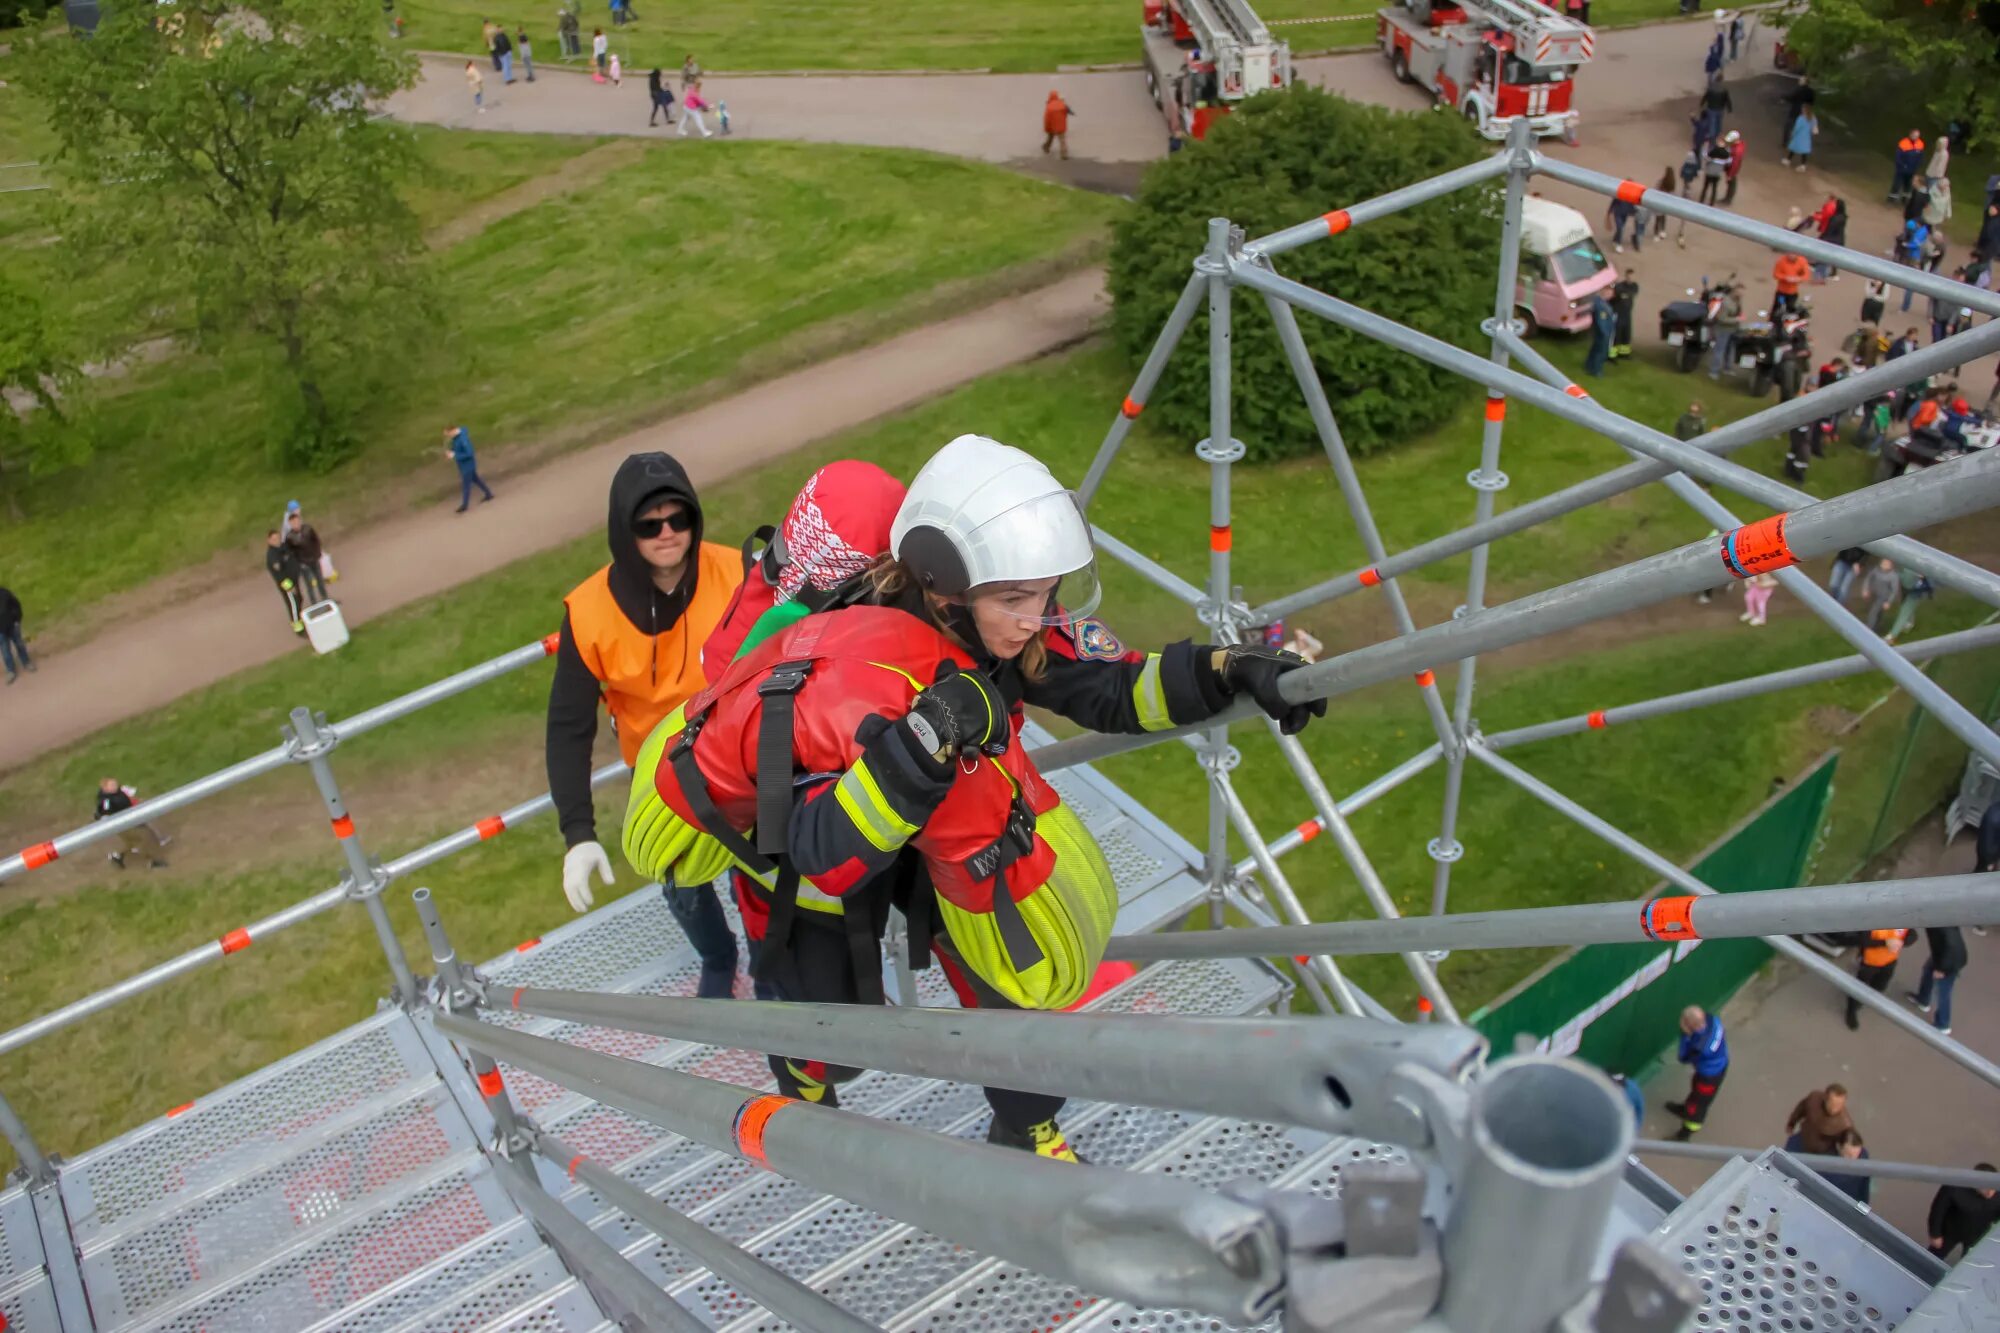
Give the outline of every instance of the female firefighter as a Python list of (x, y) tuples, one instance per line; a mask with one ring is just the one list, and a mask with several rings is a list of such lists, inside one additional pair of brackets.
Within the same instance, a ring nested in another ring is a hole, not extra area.
[[(645, 872), (686, 885), (712, 878), (732, 862), (750, 872), (769, 918), (759, 968), (781, 998), (814, 1002), (881, 1001), (879, 935), (892, 902), (909, 917), (915, 967), (935, 948), (960, 998), (981, 1006), (1056, 1009), (1076, 1002), (1101, 960), (1118, 896), (1102, 853), (1038, 772), (1017, 738), (1021, 706), (1033, 702), (1095, 731), (1137, 733), (1202, 722), (1245, 694), (1293, 733), (1326, 706), (1286, 702), (1277, 686), (1300, 659), (1259, 647), (1179, 644), (1139, 657), (1088, 616), (1099, 597), (1089, 528), (1073, 496), (1031, 455), (970, 434), (948, 443), (916, 476), (891, 528), (891, 552), (852, 586), (853, 604), (798, 620), (747, 652), (652, 734), (639, 757), (625, 834), (626, 855)], [(1062, 1098), (989, 1087), (990, 1141), (1076, 1161), (1055, 1120)], [(829, 1106), (844, 1072), (804, 1058), (771, 1059), (783, 1092)]]

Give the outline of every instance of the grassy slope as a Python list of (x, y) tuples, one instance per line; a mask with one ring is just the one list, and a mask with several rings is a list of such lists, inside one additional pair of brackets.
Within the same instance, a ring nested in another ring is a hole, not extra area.
[[(0, 1062), (0, 1082), (52, 1147), (74, 1151), (360, 1016), (383, 987), (383, 970), (361, 915), (347, 909)], [(18, 843), (75, 822), (88, 785), (107, 770), (152, 791), (270, 744), (287, 707), (308, 702), (336, 717), (546, 632), (559, 594), (603, 557), (591, 538), (375, 624), (333, 658), (298, 657), (243, 675), (0, 782), (0, 827)], [(13, 945), (0, 986), (0, 1013), (21, 1019), (298, 898), (333, 879), (337, 861), (302, 779), (287, 775), (259, 785), (291, 803), (188, 820), (174, 871), (118, 877), (90, 857), (44, 872), (45, 898), (18, 897), (1, 921)], [(1857, 707), (1881, 688), (1863, 679), (1531, 748), (1517, 760), (1674, 857), (1691, 855), (1826, 742), (1804, 722), (1810, 703)], [(370, 851), (387, 857), (536, 789), (546, 668), (531, 669), (350, 744), (337, 764)], [(1094, 348), (984, 380), (944, 399), (704, 493), (718, 535), (775, 514), (810, 465), (847, 452), (905, 473), (947, 437), (975, 427), (1044, 453), (1065, 476), (1079, 476), (1126, 383), (1112, 353)], [(1755, 635), (1736, 626), (1728, 603), (1669, 639), (1611, 631), (1589, 657), (1499, 656), (1485, 665), (1478, 717), (1493, 729), (1835, 654), (1830, 635), (1780, 602), (1778, 621)], [(1468, 780), (1455, 906), (1518, 906), (1634, 894), (1648, 877), (1482, 773)], [(1238, 556), (1253, 598), (1356, 564), (1360, 555), (1320, 463), (1305, 462), (1237, 474)], [(546, 824), (487, 843), (426, 872), (468, 957), (488, 956), (567, 917), (556, 890), (554, 832)], [(1704, 529), (1655, 488), (1495, 548), (1496, 599), (1693, 538)], [(1204, 471), (1184, 445), (1149, 434), (1143, 419), (1094, 516), (1193, 578), (1201, 575)], [(1471, 409), (1457, 423), (1361, 470), (1393, 549), (1464, 521), (1471, 503), (1462, 479), (1478, 434)], [(1428, 743), (1415, 691), (1400, 683), (1344, 699), (1307, 741), (1336, 791), (1347, 791)], [(1427, 903), (1440, 777), (1436, 770), (1359, 816), (1358, 832), (1403, 905)], [(1509, 419), (1511, 502), (1546, 492), (1615, 460), (1571, 429), (1518, 409)], [(1113, 762), (1109, 771), (1190, 836), (1201, 837), (1201, 780), (1189, 757), (1171, 745)], [(1241, 780), (1257, 816), (1274, 832), (1309, 813), (1260, 734), (1249, 731)], [(1187, 634), (1186, 613), (1112, 568), (1110, 618), (1135, 643)], [(1345, 872), (1320, 841), (1289, 863), (1310, 912), (1326, 917), (1366, 910)], [(1634, 365), (1597, 387), (1610, 404), (1658, 421), (1678, 410), (1686, 379)], [(1455, 955), (1445, 973), (1468, 1009), (1537, 965), (1535, 954)], [(1383, 633), (1379, 599), (1369, 595), (1299, 619), (1334, 645)], [(1449, 611), (1464, 562), (1455, 560), (1408, 581), (1424, 620)], [(1409, 999), (1407, 980), (1393, 960), (1356, 964), (1357, 977), (1395, 1004)], [(203, 841), (255, 845), (212, 877), (184, 868), (215, 849)], [(1814, 480), (1821, 491), (1861, 481), (1862, 459), (1838, 456)], [(402, 883), (390, 903), (413, 952), (418, 949)], [(1961, 623), (1965, 611), (1940, 598), (1926, 631)], [(1745, 462), (1769, 470), (1779, 451), (1774, 443), (1747, 450)], [(613, 791), (599, 802), (607, 837), (623, 800)]]
[[(920, 68), (1013, 71), (1053, 70), (1063, 65), (1133, 62), (1139, 58), (1139, 0), (1019, 0), (976, 6), (896, 3), (892, 0), (741, 0), (721, 6), (673, 9), (634, 0), (640, 21), (622, 29), (612, 28), (608, 6), (584, 4), (580, 26), (586, 52), (593, 27), (603, 26), (629, 64), (642, 69), (656, 63), (677, 68), (690, 50), (709, 68), (734, 71), (786, 69), (871, 70)], [(429, 48), (478, 53), (485, 17), (527, 28), (539, 62), (557, 58), (554, 6), (525, 0), (399, 0), (408, 39)], [(1256, 10), (1298, 52), (1365, 44), (1372, 40), (1372, 25), (1364, 21), (1290, 24), (1294, 20), (1373, 14), (1379, 0), (1254, 0)], [(1592, 12), (1600, 25), (1650, 21), (1678, 13), (1677, 0), (1598, 0)]]
[[(241, 356), (177, 355), (103, 384), (97, 407), (99, 451), (90, 465), (25, 485), (25, 522), (0, 524), (0, 567), (43, 627), (86, 604), (228, 551), (251, 552), (286, 495), (308, 499), (327, 533), (357, 526), (407, 502), (396, 484), (420, 468), (435, 472), (438, 425), (447, 419), (470, 424), (489, 472), (506, 470), (512, 442), (534, 440), (539, 451), (605, 435), (741, 380), (764, 377), (935, 313), (941, 287), (1017, 282), (1002, 272), (1060, 254), (1082, 255), (1118, 206), (1116, 202), (940, 155), (743, 142), (739, 144), (652, 146), (599, 182), (502, 217), (439, 256), (443, 317), (364, 416), (362, 454), (324, 478), (306, 478), (274, 468), (264, 455), (264, 399)], [(593, 141), (437, 132), (424, 139), (440, 174), (427, 178), (417, 200), (432, 222), (562, 162)]]

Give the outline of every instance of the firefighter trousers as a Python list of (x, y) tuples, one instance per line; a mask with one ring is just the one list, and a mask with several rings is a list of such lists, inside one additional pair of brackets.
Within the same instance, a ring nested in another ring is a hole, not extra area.
[[(852, 953), (844, 931), (811, 921), (800, 921), (794, 926), (789, 943), (796, 969), (778, 968), (771, 973), (771, 988), (780, 1001), (853, 1004), (860, 1000)], [(803, 1057), (770, 1056), (771, 1067), (781, 1093), (825, 1106), (838, 1106), (836, 1085), (855, 1077), (860, 1071)], [(1021, 1136), (1032, 1127), (1056, 1116), (1065, 1102), (1061, 1097), (989, 1087), (984, 1091), (997, 1123)], [(986, 986), (960, 962), (947, 936), (937, 935), (931, 943), (960, 997), (970, 992), (981, 1008), (1003, 1009), (1016, 1007)]]
[(1684, 1130), (1691, 1134), (1700, 1130), (1703, 1126), (1708, 1110), (1717, 1094), (1727, 1072), (1726, 1068), (1712, 1076), (1697, 1073), (1693, 1074), (1689, 1092), (1684, 1102), (1682, 1122)]

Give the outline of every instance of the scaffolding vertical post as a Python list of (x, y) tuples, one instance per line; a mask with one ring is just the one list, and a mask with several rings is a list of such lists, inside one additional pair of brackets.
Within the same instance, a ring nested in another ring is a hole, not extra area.
[[(1244, 448), (1232, 434), (1232, 354), (1230, 260), (1237, 239), (1227, 218), (1209, 220), (1207, 247), (1195, 263), (1196, 273), (1206, 279), (1209, 320), (1210, 435), (1196, 446), (1197, 456), (1210, 464), (1210, 549), (1208, 597), (1200, 613), (1216, 632), (1218, 643), (1234, 642), (1235, 630), (1231, 615), (1231, 516), (1230, 465), (1243, 456)], [(1222, 927), (1226, 891), (1234, 868), (1227, 847), (1228, 818), (1219, 784), (1231, 752), (1225, 723), (1209, 729), (1202, 760), (1209, 768), (1207, 878), (1210, 928)]]
[(1134, 421), (1143, 409), (1164, 368), (1195, 314), (1207, 283), (1203, 274), (1198, 272), (1191, 275), (1141, 368), (1077, 490), (1079, 502), (1087, 509)]
[[(438, 1002), (446, 1011), (471, 1010), (477, 1002), (466, 966), (460, 961), (441, 920), (433, 895), (427, 886), (413, 890), (412, 901), (432, 954), (439, 991)], [(502, 1073), (489, 1054), (469, 1045), (465, 1049), (480, 1096), (494, 1122), (494, 1129), (505, 1155), (528, 1151), (532, 1144), (521, 1131)]]
[(388, 880), (369, 860), (356, 834), (327, 757), (338, 741), (338, 735), (309, 709), (301, 707), (291, 710), (290, 721), (294, 758), (308, 765), (347, 863), (350, 881), (349, 892), (367, 911), (392, 974), (396, 1001), (408, 1008), (418, 1002), (418, 989), (410, 965), (380, 896)]
[(0, 1094), (0, 1134), (15, 1151), (20, 1166), (30, 1186), (39, 1186), (55, 1180), (55, 1171), (33, 1135), (4, 1094)]
[[(1508, 352), (1500, 334), (1514, 319), (1523, 197), (1533, 161), (1526, 118), (1517, 118), (1509, 130), (1510, 165), (1506, 180), (1494, 313), (1489, 331), (1491, 361), (1504, 370), (1508, 365)], [(1469, 656), (1458, 665), (1452, 720), (1461, 743), (1449, 755), (1439, 836), (1426, 847), (1435, 864), (1431, 907), (1433, 914), (1442, 914), (1446, 907), (1452, 865), (1464, 854), (1455, 834), (1465, 763), (1463, 740), (1470, 730), (1476, 659)], [(1476, 492), (1474, 524), (1492, 519), (1498, 492), (1507, 485), (1507, 477), (1498, 468), (1506, 403), (1505, 396), (1490, 393), (1486, 401), (1479, 468), (1467, 477)], [(1490, 546), (1483, 542), (1472, 549), (1464, 612), (1477, 611), (1483, 606)]]

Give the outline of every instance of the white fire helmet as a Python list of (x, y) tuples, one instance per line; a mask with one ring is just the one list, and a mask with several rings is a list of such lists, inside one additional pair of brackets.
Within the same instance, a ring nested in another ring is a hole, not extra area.
[(1020, 613), (1020, 618), (1054, 625), (1095, 610), (1101, 595), (1089, 525), (1074, 494), (1030, 454), (986, 437), (968, 434), (957, 437), (936, 453), (917, 474), (891, 528), (891, 549), (925, 590), (959, 602), (1006, 592), (1014, 585), (1054, 578), (1059, 581), (1046, 603)]

